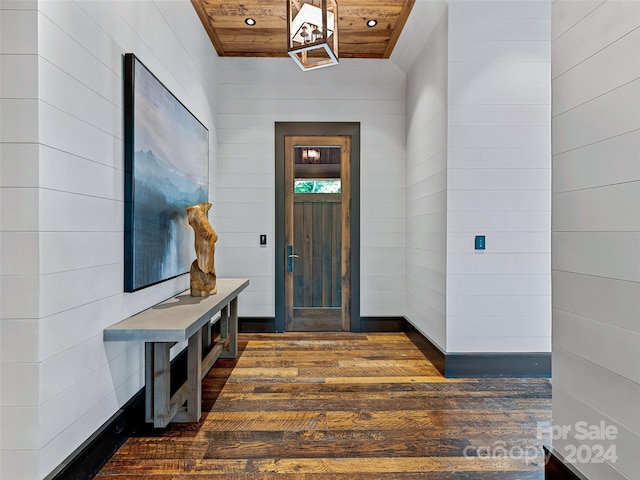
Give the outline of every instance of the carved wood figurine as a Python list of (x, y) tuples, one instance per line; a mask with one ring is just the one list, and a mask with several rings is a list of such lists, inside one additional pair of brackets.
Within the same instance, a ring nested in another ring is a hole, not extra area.
[(202, 203), (186, 208), (189, 223), (193, 229), (195, 234), (195, 245), (196, 259), (192, 264), (190, 270), (190, 295), (196, 297), (200, 297), (217, 294), (216, 274), (214, 263), (215, 243), (218, 239), (218, 235), (208, 221), (207, 214), (212, 205), (211, 203)]

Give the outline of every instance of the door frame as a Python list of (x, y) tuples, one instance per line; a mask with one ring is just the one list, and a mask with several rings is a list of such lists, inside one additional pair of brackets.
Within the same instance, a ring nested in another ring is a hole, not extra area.
[[(296, 225), (294, 221), (295, 196), (294, 192), (295, 172), (295, 148), (304, 146), (321, 147), (337, 146), (340, 150), (340, 157), (341, 199), (340, 203), (341, 209), (340, 223), (341, 227), (340, 258), (341, 297), (340, 320), (340, 331), (350, 331), (351, 305), (351, 268), (350, 230), (351, 206), (350, 148), (351, 136), (285, 136), (285, 243), (287, 247), (287, 257), (294, 255), (289, 255), (288, 249), (293, 245), (293, 252), (297, 252), (301, 246), (296, 244), (295, 239)], [(297, 328), (292, 328), (298, 321), (295, 314), (296, 310), (294, 306), (294, 275), (292, 271), (285, 275), (285, 331), (304, 331)], [(294, 261), (287, 258), (287, 266)], [(328, 327), (324, 324), (323, 330)]]
[(360, 320), (360, 122), (275, 122), (275, 308), (275, 326), (276, 332), (285, 332), (285, 282), (286, 266), (285, 223), (286, 219), (285, 210), (285, 136), (351, 136), (350, 176), (351, 180), (351, 214), (349, 220), (351, 229), (350, 240), (351, 259), (350, 298), (350, 331), (359, 333), (361, 329)]

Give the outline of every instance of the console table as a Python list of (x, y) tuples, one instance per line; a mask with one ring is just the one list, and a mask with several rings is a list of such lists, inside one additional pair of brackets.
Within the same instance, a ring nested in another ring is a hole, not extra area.
[[(197, 422), (201, 416), (202, 380), (218, 358), (233, 358), (237, 357), (238, 294), (249, 285), (249, 279), (217, 279), (217, 294), (207, 297), (191, 297), (188, 290), (135, 315), (106, 328), (103, 335), (104, 341), (145, 341), (145, 417), (147, 422), (152, 422), (156, 428), (165, 428), (169, 422)], [(170, 348), (180, 341), (188, 341), (187, 354), (187, 380), (172, 396), (170, 392)], [(220, 320), (220, 341), (212, 345), (211, 326)], [(221, 316), (212, 323), (212, 317), (220, 312)], [(210, 350), (203, 359), (203, 349)]]

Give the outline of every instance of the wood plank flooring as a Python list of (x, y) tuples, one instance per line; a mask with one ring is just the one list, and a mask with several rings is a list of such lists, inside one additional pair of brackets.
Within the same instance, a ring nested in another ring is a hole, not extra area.
[(130, 438), (96, 476), (100, 480), (308, 479), (321, 480), (337, 479), (524, 480), (543, 480), (544, 459), (537, 425), (551, 420), (551, 385), (547, 379), (445, 379), (403, 333), (358, 334), (324, 333), (320, 334), (240, 334), (240, 358), (218, 361), (203, 382), (203, 417), (198, 424), (171, 424), (166, 430), (155, 435)]

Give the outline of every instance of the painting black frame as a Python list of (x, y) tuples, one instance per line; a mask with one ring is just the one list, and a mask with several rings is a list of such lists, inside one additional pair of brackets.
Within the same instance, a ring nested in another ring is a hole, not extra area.
[[(193, 233), (186, 219), (186, 206), (208, 201), (208, 173), (209, 131), (133, 53), (123, 55), (124, 90), (124, 292), (133, 292), (160, 283), (188, 272), (191, 261), (193, 245)], [(147, 151), (137, 150), (140, 146), (138, 137), (159, 140), (159, 146), (150, 141), (146, 144), (164, 150), (181, 153), (177, 155), (161, 155), (150, 147)], [(154, 96), (144, 97), (140, 86), (136, 88), (137, 75), (139, 85), (143, 84), (153, 88)], [(172, 115), (149, 114), (153, 108), (164, 109)], [(158, 122), (146, 130), (140, 123), (146, 122), (148, 127), (150, 119)], [(158, 172), (161, 181), (154, 185), (150, 184)], [(176, 262), (165, 262), (167, 255), (175, 256)], [(164, 254), (166, 258), (157, 258), (157, 252)], [(141, 168), (147, 168), (147, 175), (142, 175)], [(150, 162), (156, 162), (150, 170)], [(151, 212), (151, 208), (157, 208), (157, 212)], [(168, 200), (166, 195), (174, 195)], [(170, 164), (170, 168), (163, 167)]]

